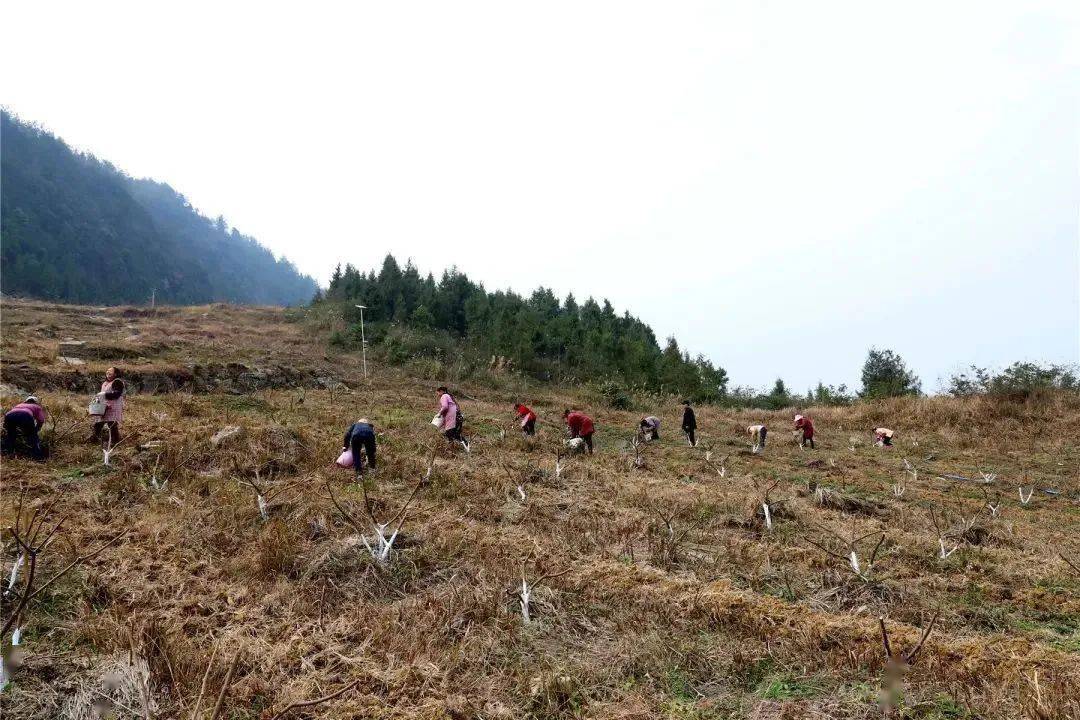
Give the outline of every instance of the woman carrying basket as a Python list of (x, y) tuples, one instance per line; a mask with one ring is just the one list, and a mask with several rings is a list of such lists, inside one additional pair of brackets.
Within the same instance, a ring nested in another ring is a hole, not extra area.
[[(106, 373), (106, 377), (97, 396), (96, 400), (104, 403), (104, 414), (94, 416), (93, 432), (90, 439), (91, 442), (100, 442), (102, 429), (108, 425), (110, 437), (110, 445), (115, 445), (121, 441), (119, 426), (123, 418), (125, 385), (118, 370), (114, 367), (109, 367)], [(101, 407), (96, 402), (92, 406)]]

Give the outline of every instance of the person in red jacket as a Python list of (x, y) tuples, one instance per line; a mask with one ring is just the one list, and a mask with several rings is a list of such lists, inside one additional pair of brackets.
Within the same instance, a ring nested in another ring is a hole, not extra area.
[(568, 429), (570, 433), (571, 439), (579, 437), (584, 440), (589, 453), (592, 454), (594, 450), (593, 442), (592, 440), (595, 428), (592, 419), (583, 413), (576, 411), (572, 412), (568, 409), (565, 409), (563, 415)]
[(40, 440), (39, 432), (46, 418), (46, 414), (37, 397), (32, 394), (23, 402), (16, 405), (3, 416), (3, 438), (0, 444), (0, 450), (4, 454), (14, 454), (17, 439), (21, 436), (30, 448), (32, 458), (39, 461), (44, 461), (44, 453)]
[(794, 426), (796, 430), (802, 430), (802, 445), (805, 447), (808, 443), (813, 450), (814, 448), (814, 426), (812, 421), (809, 417), (805, 417), (801, 415), (795, 415), (794, 420)]
[(528, 407), (519, 403), (514, 405), (514, 411), (520, 423), (521, 430), (524, 436), (531, 436), (535, 434), (535, 425), (537, 418), (536, 414)]

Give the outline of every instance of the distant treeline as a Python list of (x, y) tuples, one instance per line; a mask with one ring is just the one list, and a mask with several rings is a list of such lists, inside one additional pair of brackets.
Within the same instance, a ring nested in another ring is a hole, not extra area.
[[(743, 387), (732, 388), (723, 400), (726, 404), (775, 410), (794, 407), (850, 405), (858, 399), (868, 400), (921, 394), (921, 381), (906, 366), (901, 357), (892, 351), (871, 348), (864, 363), (862, 374), (862, 389), (856, 392), (844, 386), (827, 386), (820, 382), (804, 394), (791, 391), (782, 379), (777, 379), (771, 390), (765, 392)], [(1080, 380), (1076, 366), (1028, 362), (1017, 362), (1000, 371), (993, 371), (975, 366), (951, 376), (943, 390), (954, 397), (985, 396), (1004, 400), (1023, 401), (1046, 393), (1065, 392), (1080, 393)]]
[(681, 350), (674, 338), (669, 338), (662, 349), (650, 327), (628, 313), (618, 314), (607, 300), (600, 303), (591, 298), (579, 304), (572, 294), (560, 301), (550, 289), (539, 288), (526, 298), (509, 291), (490, 292), (455, 269), (444, 272), (438, 282), (431, 273), (423, 277), (410, 262), (403, 268), (388, 254), (379, 271), (362, 272), (350, 266), (336, 268), (322, 302), (340, 303), (351, 325), (348, 332), (334, 334), (334, 344), (357, 346), (360, 340), (359, 311), (352, 306), (362, 303), (369, 343), (378, 346), (390, 361), (401, 363), (426, 359), (446, 360), (450, 354), (470, 354), (480, 360), (491, 355), (504, 358), (514, 370), (542, 380), (607, 382), (610, 394), (618, 394), (619, 388), (676, 394), (701, 401), (716, 401), (726, 393), (727, 373), (699, 354), (696, 358)]
[(150, 180), (136, 180), (91, 155), (77, 153), (53, 135), (0, 110), (0, 290), (7, 294), (76, 303), (115, 304), (147, 302), (154, 293), (158, 302), (189, 304), (219, 301), (239, 303), (291, 305), (308, 302), (318, 288), (312, 277), (301, 275), (288, 260), (279, 260), (256, 240), (228, 227), (223, 217), (214, 221), (197, 213), (184, 197), (167, 185)]
[[(579, 304), (572, 294), (560, 301), (550, 289), (538, 288), (528, 298), (509, 291), (490, 292), (456, 269), (446, 270), (438, 280), (431, 274), (422, 275), (410, 261), (402, 268), (392, 255), (387, 255), (378, 271), (361, 272), (351, 265), (336, 267), (326, 293), (315, 296), (314, 307), (332, 307), (349, 323), (346, 330), (333, 332), (331, 344), (356, 350), (361, 344), (360, 310), (355, 305), (364, 305), (366, 339), (376, 357), (395, 364), (409, 364), (441, 379), (452, 366), (466, 373), (487, 366), (490, 357), (499, 359), (498, 368), (544, 380), (590, 383), (614, 407), (631, 407), (634, 395), (659, 393), (730, 406), (769, 409), (847, 405), (856, 401), (922, 394), (922, 383), (895, 351), (871, 347), (863, 364), (859, 390), (819, 383), (800, 395), (779, 378), (769, 390), (729, 386), (727, 372), (701, 355), (692, 358), (670, 337), (661, 349), (651, 328), (627, 312), (618, 315), (607, 300), (600, 303), (591, 298)], [(1043, 390), (1080, 390), (1075, 368), (1018, 362), (998, 374), (977, 368), (951, 377), (946, 392), (957, 396), (981, 394), (1025, 398)]]
[(1017, 362), (1003, 370), (997, 372), (971, 365), (968, 370), (957, 373), (950, 378), (947, 393), (957, 397), (984, 395), (1021, 399), (1025, 399), (1041, 391), (1056, 390), (1080, 392), (1080, 378), (1076, 367), (1072, 366), (1026, 362)]

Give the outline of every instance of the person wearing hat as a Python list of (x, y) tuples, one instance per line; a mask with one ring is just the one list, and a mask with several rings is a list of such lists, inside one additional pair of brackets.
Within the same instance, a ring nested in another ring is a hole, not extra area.
[(802, 438), (801, 442), (804, 447), (808, 444), (814, 450), (814, 426), (812, 420), (808, 417), (797, 414), (794, 418), (794, 426), (796, 430), (802, 430)]
[(367, 418), (361, 418), (348, 428), (344, 436), (342, 452), (350, 448), (353, 459), (353, 464), (358, 478), (363, 476), (363, 462), (362, 453), (366, 453), (368, 466), (372, 472), (376, 470), (376, 438), (373, 426)]
[(14, 454), (17, 438), (22, 437), (30, 448), (33, 459), (40, 461), (44, 461), (44, 452), (41, 445), (39, 432), (46, 418), (46, 412), (40, 404), (39, 398), (31, 394), (23, 402), (16, 405), (4, 415), (3, 428), (3, 438), (0, 444), (0, 450), (4, 454)]
[(696, 416), (689, 399), (683, 401), (684, 409), (681, 428), (686, 435), (688, 440), (688, 444), (692, 447), (696, 447), (696, 440), (695, 436), (696, 426)]
[(660, 419), (654, 416), (648, 416), (641, 419), (639, 426), (641, 432), (646, 440), (653, 441), (660, 439), (659, 433), (660, 423)]

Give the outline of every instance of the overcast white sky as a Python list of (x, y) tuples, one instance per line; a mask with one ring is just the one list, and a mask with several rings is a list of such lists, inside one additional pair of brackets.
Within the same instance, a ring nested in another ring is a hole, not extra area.
[(166, 180), (209, 216), (221, 215), (324, 283), (339, 260), (364, 268), (379, 264), (387, 250), (437, 274), (453, 263), (489, 288), (551, 286), (560, 294), (604, 297), (723, 366), (736, 384), (767, 385), (779, 375), (799, 391), (819, 381), (854, 385), (870, 345), (899, 351), (932, 391), (949, 371), (969, 363), (999, 367), (1021, 358), (1075, 363), (1080, 357), (1080, 2), (569, 2), (499, 2), (262, 3), (42, 2), (6, 3), (0, 56), (0, 104), (134, 175)]

